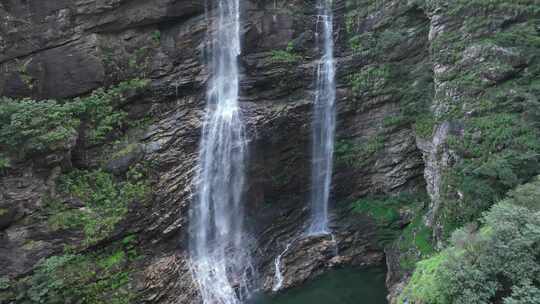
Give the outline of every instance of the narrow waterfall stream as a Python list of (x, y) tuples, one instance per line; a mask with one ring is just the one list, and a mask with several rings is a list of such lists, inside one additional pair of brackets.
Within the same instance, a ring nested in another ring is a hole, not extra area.
[(318, 0), (318, 6), (317, 27), (322, 24), (322, 29), (317, 28), (316, 32), (318, 44), (322, 52), (322, 56), (317, 68), (316, 87), (313, 118), (312, 143), (312, 169), (311, 210), (312, 214), (310, 225), (307, 232), (308, 235), (329, 234), (328, 215), (328, 204), (330, 193), (333, 166), (334, 138), (336, 120), (335, 107), (336, 94), (333, 31), (333, 23), (332, 0)]
[(243, 214), (242, 197), (244, 192), (246, 155), (247, 151), (244, 127), (238, 103), (239, 91), (239, 70), (236, 59), (241, 53), (240, 38), (240, 15), (239, 0), (218, 0), (215, 5), (216, 22), (211, 33), (212, 49), (208, 65), (212, 74), (207, 91), (207, 111), (202, 132), (196, 193), (191, 212), (190, 222), (191, 236), (190, 242), (191, 270), (205, 304), (239, 304), (250, 295), (253, 271), (249, 251), (250, 247), (243, 226)]
[[(321, 58), (317, 66), (312, 134), (312, 150), (311, 189), (310, 199), (311, 203), (311, 218), (305, 236), (332, 234), (328, 224), (328, 205), (330, 193), (333, 166), (334, 138), (336, 121), (335, 104), (336, 94), (333, 31), (333, 0), (317, 0), (316, 32), (316, 41), (321, 53)], [(283, 256), (297, 239), (295, 239), (287, 244), (283, 252), (276, 257), (274, 264), (275, 274), (273, 291), (277, 291), (282, 287), (283, 277), (281, 270), (281, 260)], [(331, 239), (335, 242), (333, 234)]]

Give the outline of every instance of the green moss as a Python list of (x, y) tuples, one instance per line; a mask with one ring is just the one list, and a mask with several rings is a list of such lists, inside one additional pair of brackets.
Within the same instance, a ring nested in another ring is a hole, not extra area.
[(401, 228), (398, 223), (401, 217), (399, 213), (416, 213), (420, 211), (427, 199), (425, 193), (410, 193), (407, 192), (392, 196), (372, 196), (363, 198), (352, 203), (353, 211), (364, 214), (372, 218), (377, 224), (377, 232), (378, 244), (383, 248), (394, 242), (402, 233)]
[(433, 134), (435, 125), (436, 125), (436, 121), (434, 117), (432, 115), (426, 114), (425, 115), (419, 116), (416, 120), (414, 126), (415, 134), (420, 137), (423, 138), (431, 138)]
[(395, 221), (399, 219), (399, 210), (402, 206), (400, 200), (396, 198), (383, 198), (379, 199), (375, 198), (366, 198), (357, 201), (353, 203), (354, 211), (365, 214), (371, 217), (375, 220), (382, 225), (388, 224)]
[(419, 260), (430, 256), (435, 253), (435, 250), (432, 243), (432, 230), (424, 224), (423, 214), (417, 213), (416, 217), (413, 220), (404, 230), (398, 241), (397, 245), (400, 251), (400, 264), (403, 269), (408, 270), (414, 269), (415, 263)]
[(400, 114), (396, 116), (388, 116), (383, 119), (383, 126), (387, 128), (395, 127), (396, 126), (400, 126), (408, 123), (408, 119), (404, 116), (401, 114)]
[(123, 148), (118, 151), (117, 151), (109, 158), (112, 159), (118, 159), (126, 156), (130, 154), (140, 147), (139, 146), (138, 143), (129, 143)]

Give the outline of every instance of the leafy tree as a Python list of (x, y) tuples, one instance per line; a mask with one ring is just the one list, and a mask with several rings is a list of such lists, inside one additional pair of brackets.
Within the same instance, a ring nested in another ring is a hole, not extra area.
[(414, 303), (425, 303), (444, 304), (449, 303), (462, 304), (503, 303), (507, 304), (528, 303), (540, 303), (539, 293), (540, 283), (540, 177), (530, 183), (522, 186), (509, 193), (508, 198), (493, 206), (483, 217), (482, 222), (483, 226), (479, 229), (471, 226), (457, 230), (452, 237), (452, 246), (430, 259), (420, 262), (402, 296), (402, 302), (406, 299)]

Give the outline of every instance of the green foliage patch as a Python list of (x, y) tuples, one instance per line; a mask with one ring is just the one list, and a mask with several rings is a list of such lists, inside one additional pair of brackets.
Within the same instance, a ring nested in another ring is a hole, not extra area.
[[(420, 214), (427, 198), (426, 193), (414, 193), (405, 192), (392, 196), (370, 196), (356, 201), (352, 203), (353, 211), (367, 215), (377, 222), (378, 234), (378, 243), (383, 248), (394, 243), (397, 239), (401, 245), (404, 253), (414, 246), (416, 240), (414, 235), (420, 222), (416, 219), (403, 230), (400, 226), (401, 213)], [(418, 241), (418, 245), (424, 249), (425, 242)], [(429, 241), (429, 235), (427, 239)]]
[(471, 226), (458, 230), (453, 234), (450, 247), (430, 259), (419, 263), (409, 283), (401, 296), (401, 302), (442, 304), (459, 303), (534, 303), (540, 293), (540, 260), (538, 254), (540, 250), (540, 184), (540, 177), (530, 183), (518, 187), (504, 200), (493, 206), (482, 218), (482, 226), (479, 230)]
[(304, 58), (303, 57), (295, 52), (293, 43), (289, 42), (285, 50), (272, 50), (271, 55), (271, 61), (275, 63), (295, 63), (300, 61)]
[(361, 143), (354, 142), (350, 140), (338, 140), (335, 145), (334, 154), (336, 163), (339, 165), (346, 165), (357, 168), (360, 168), (364, 166), (370, 161), (370, 157), (384, 148), (384, 135), (376, 135)]
[(400, 264), (403, 269), (408, 270), (414, 269), (415, 263), (419, 260), (430, 256), (435, 253), (432, 238), (432, 229), (424, 224), (424, 214), (421, 212), (416, 212), (416, 216), (408, 226), (404, 230), (398, 240), (396, 245), (400, 252)]
[(92, 92), (89, 96), (62, 102), (51, 100), (36, 101), (29, 99), (16, 100), (4, 97), (0, 98), (0, 147), (14, 154), (25, 154), (39, 152), (60, 150), (72, 145), (79, 135), (79, 127), (82, 121), (89, 125), (86, 138), (90, 144), (96, 144), (104, 141), (113, 130), (120, 127), (125, 123), (126, 113), (119, 108), (128, 91), (143, 88), (149, 83), (145, 80), (134, 79), (105, 90), (101, 88)]
[(104, 304), (129, 304), (134, 300), (135, 294), (130, 286), (132, 270), (129, 269), (129, 263), (134, 261), (138, 258), (133, 237), (127, 237), (120, 244), (116, 244), (112, 249), (96, 253), (78, 254), (66, 254), (58, 256), (53, 256), (41, 261), (32, 275), (19, 280), (15, 286), (17, 303), (25, 304), (44, 303), (54, 304), (59, 303)]
[[(527, 181), (540, 172), (540, 131), (530, 125), (518, 113), (496, 113), (474, 118), (469, 121), (462, 137), (449, 139), (450, 147), (463, 157), (462, 161), (445, 174), (444, 180), (446, 199), (450, 200), (442, 211), (441, 218), (446, 227), (457, 227), (476, 219), (482, 211), (487, 209), (494, 203), (502, 198), (507, 191)], [(455, 189), (459, 189), (462, 197), (453, 199), (452, 193)], [(447, 236), (452, 232), (446, 228)]]
[(394, 77), (393, 73), (395, 72), (391, 65), (385, 64), (386, 65), (368, 66), (361, 71), (352, 75), (350, 79), (350, 84), (354, 93), (358, 95), (366, 95), (373, 96), (391, 93), (395, 87), (389, 85)]
[(82, 229), (85, 235), (84, 244), (86, 246), (94, 244), (107, 237), (114, 229), (116, 224), (124, 218), (128, 211), (129, 202), (146, 200), (150, 192), (150, 187), (142, 172), (132, 168), (128, 173), (128, 178), (124, 181), (119, 181), (112, 175), (101, 170), (89, 171), (76, 170), (60, 177), (58, 184), (58, 191), (63, 195), (79, 200), (84, 204), (85, 208), (74, 209), (54, 200), (50, 201), (47, 207), (50, 214), (48, 221), (52, 229)]

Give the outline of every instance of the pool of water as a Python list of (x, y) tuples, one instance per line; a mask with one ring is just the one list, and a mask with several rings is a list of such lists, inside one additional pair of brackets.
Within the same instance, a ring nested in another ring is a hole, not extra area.
[(387, 304), (387, 290), (385, 286), (385, 269), (377, 268), (362, 269), (352, 268), (344, 268), (330, 271), (311, 281), (302, 286), (294, 288), (273, 296), (265, 295), (260, 295), (254, 298), (249, 304)]

